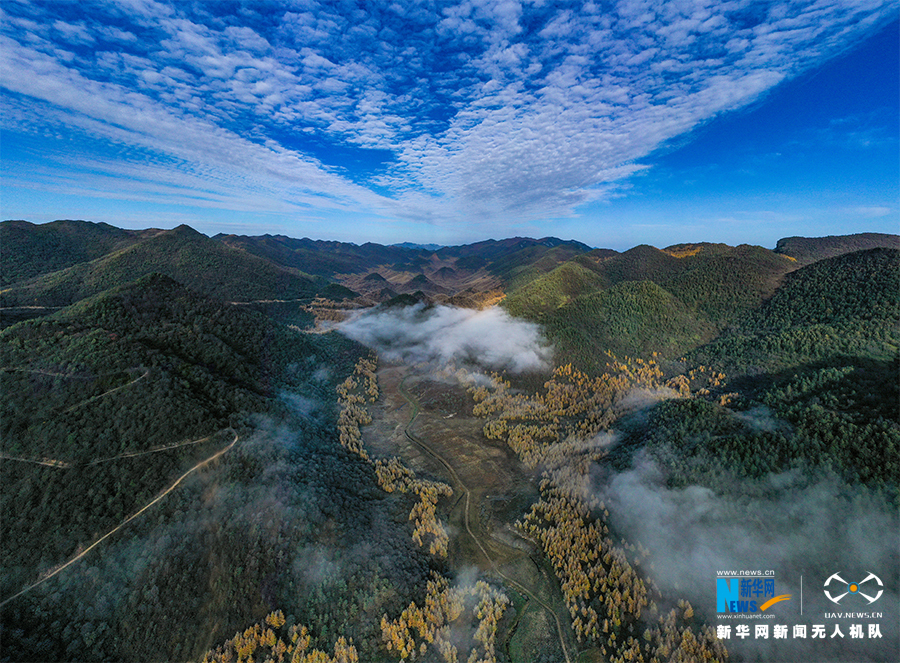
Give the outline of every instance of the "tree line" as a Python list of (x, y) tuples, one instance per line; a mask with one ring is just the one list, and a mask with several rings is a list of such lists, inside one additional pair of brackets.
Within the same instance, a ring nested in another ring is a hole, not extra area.
[(694, 393), (709, 399), (724, 388), (724, 375), (703, 367), (683, 375), (666, 378), (656, 359), (628, 359), (620, 361), (610, 355), (608, 363), (613, 370), (593, 378), (568, 365), (557, 368), (542, 390), (535, 393), (515, 392), (508, 381), (494, 375), (489, 386), (475, 383), (470, 387), (476, 414), (487, 418), (483, 431), (487, 438), (505, 440), (528, 467), (544, 467), (539, 499), (517, 526), (524, 536), (537, 544), (555, 570), (577, 640), (595, 644), (610, 661), (725, 660), (728, 653), (709, 627), (693, 624), (693, 610), (685, 601), (668, 613), (660, 614), (656, 604), (664, 598), (638, 570), (639, 560), (614, 542), (606, 522), (609, 514), (603, 504), (580, 489), (592, 463), (603, 457), (603, 450), (587, 451), (577, 440), (586, 440), (609, 428), (627, 408), (627, 396), (635, 390), (668, 390), (669, 397), (690, 398)]

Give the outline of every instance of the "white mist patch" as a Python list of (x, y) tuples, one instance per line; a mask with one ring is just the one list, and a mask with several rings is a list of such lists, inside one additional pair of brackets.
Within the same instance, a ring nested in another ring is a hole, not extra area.
[(474, 366), (517, 373), (549, 368), (552, 350), (542, 336), (538, 325), (510, 317), (504, 310), (494, 307), (482, 311), (446, 306), (427, 307), (418, 304), (411, 307), (367, 310), (338, 325), (337, 329), (350, 338), (374, 349), (389, 361), (401, 361), (409, 364), (427, 363), (445, 366), (452, 364)]
[[(667, 597), (686, 598), (701, 615), (715, 623), (716, 611), (715, 572), (734, 569), (775, 569), (777, 594), (791, 594), (791, 602), (773, 610), (780, 623), (822, 623), (823, 613), (847, 610), (876, 610), (882, 612), (883, 640), (830, 640), (827, 653), (804, 649), (812, 645), (803, 641), (731, 640), (725, 644), (751, 660), (879, 661), (897, 660), (898, 638), (896, 629), (885, 625), (898, 623), (897, 581), (900, 571), (897, 555), (897, 513), (887, 502), (862, 489), (844, 485), (837, 477), (805, 478), (800, 472), (787, 472), (758, 479), (734, 478), (741, 491), (724, 496), (698, 484), (677, 489), (666, 485), (665, 474), (654, 461), (639, 459), (634, 469), (613, 476), (597, 494), (608, 505), (614, 530), (632, 543), (641, 543), (649, 552), (649, 574)], [(870, 571), (885, 581), (885, 594), (875, 607), (867, 608), (863, 601), (852, 608), (839, 607), (827, 601), (822, 590), (824, 581), (835, 571), (861, 581)], [(801, 575), (803, 579), (803, 617), (799, 617)], [(849, 625), (841, 622), (842, 632), (847, 635)]]
[(305, 417), (309, 417), (318, 409), (320, 404), (316, 401), (307, 397), (291, 392), (284, 391), (280, 393), (281, 400), (286, 403), (293, 413)]
[(885, 570), (896, 565), (894, 541), (885, 541), (884, 532), (895, 532), (896, 519), (887, 505), (864, 491), (843, 486), (835, 478), (808, 480), (795, 471), (754, 480), (734, 478), (743, 487), (740, 495), (719, 495), (706, 487), (694, 485), (681, 488), (668, 488), (662, 471), (653, 461), (641, 460), (634, 469), (615, 475), (603, 491), (617, 528), (649, 549), (660, 573), (657, 582), (666, 588), (671, 582), (702, 588), (716, 568), (755, 568), (761, 564), (773, 565), (782, 569), (822, 564), (825, 568), (851, 566)]
[(608, 448), (616, 444), (620, 438), (620, 434), (610, 431), (603, 431), (592, 438), (585, 440), (571, 437), (546, 449), (543, 455), (542, 465), (552, 477), (555, 484), (572, 495), (589, 503), (593, 501), (593, 487), (594, 483), (593, 470)]
[(644, 409), (664, 400), (668, 400), (680, 397), (679, 393), (668, 387), (659, 387), (654, 389), (642, 388), (634, 389), (630, 391), (616, 402), (616, 406), (619, 411), (624, 413)]
[(757, 431), (774, 432), (780, 428), (789, 427), (785, 422), (780, 422), (770, 408), (763, 406), (759, 406), (744, 412), (735, 412), (734, 416), (745, 423), (750, 428)]

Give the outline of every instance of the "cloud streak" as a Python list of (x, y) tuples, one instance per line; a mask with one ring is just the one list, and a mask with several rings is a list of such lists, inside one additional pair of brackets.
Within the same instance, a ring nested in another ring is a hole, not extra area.
[[(483, 1), (431, 4), (367, 3), (365, 11), (324, 2), (250, 4), (231, 14), (219, 3), (204, 8), (139, 0), (127, 4), (87, 3), (79, 13), (61, 4), (6, 3), (2, 17), (2, 85), (6, 93), (4, 130), (22, 132), (58, 131), (77, 140), (96, 139), (124, 148), (112, 159), (80, 166), (79, 178), (93, 181), (97, 190), (115, 196), (116, 182), (143, 181), (159, 184), (186, 205), (298, 213), (333, 210), (439, 224), (522, 220), (573, 215), (580, 205), (612, 195), (629, 177), (647, 167), (639, 162), (660, 146), (722, 112), (750, 104), (775, 85), (825, 60), (883, 24), (895, 9), (890, 2), (663, 2), (628, 0), (608, 6)], [(58, 160), (52, 167), (60, 187), (75, 167)], [(166, 169), (182, 179), (174, 192)]]

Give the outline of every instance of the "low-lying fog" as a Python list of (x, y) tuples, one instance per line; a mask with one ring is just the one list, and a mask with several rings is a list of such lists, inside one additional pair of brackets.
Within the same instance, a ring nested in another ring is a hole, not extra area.
[[(702, 486), (670, 488), (659, 466), (639, 454), (634, 467), (623, 472), (597, 467), (592, 479), (570, 476), (565, 467), (547, 467), (559, 481), (573, 481), (578, 494), (592, 491), (609, 506), (611, 523), (619, 536), (650, 550), (645, 570), (669, 599), (687, 598), (706, 622), (716, 626), (716, 572), (748, 569), (775, 570), (777, 594), (791, 594), (792, 599), (771, 609), (775, 619), (765, 623), (828, 624), (828, 637), (838, 621), (845, 638), (818, 640), (730, 640), (725, 644), (740, 656), (769, 661), (863, 661), (898, 660), (898, 524), (896, 510), (878, 497), (822, 474), (815, 480), (793, 471), (754, 480), (737, 477), (726, 495)], [(482, 311), (422, 304), (404, 308), (374, 308), (359, 313), (337, 326), (347, 336), (376, 350), (386, 360), (441, 368), (448, 365), (513, 372), (550, 369), (553, 354), (538, 325), (516, 319), (497, 307)], [(884, 594), (875, 606), (847, 605), (846, 610), (880, 611), (881, 640), (846, 638), (852, 620), (825, 618), (825, 612), (844, 612), (846, 607), (830, 603), (823, 594), (823, 583), (833, 572), (857, 581), (874, 572), (885, 582)], [(675, 392), (638, 390), (622, 401), (632, 409), (648, 408)], [(781, 425), (768, 410), (736, 415), (754, 428), (767, 430)], [(617, 443), (618, 435), (614, 431), (575, 447), (574, 451)], [(803, 614), (799, 612), (801, 575), (803, 579)]]
[(510, 317), (502, 308), (495, 307), (480, 311), (441, 305), (426, 307), (423, 303), (408, 307), (368, 309), (339, 324), (338, 329), (347, 336), (375, 350), (386, 360), (411, 364), (425, 363), (439, 365), (479, 366), (491, 370), (504, 370), (516, 373), (549, 368), (552, 354), (550, 347), (543, 338), (539, 325)]

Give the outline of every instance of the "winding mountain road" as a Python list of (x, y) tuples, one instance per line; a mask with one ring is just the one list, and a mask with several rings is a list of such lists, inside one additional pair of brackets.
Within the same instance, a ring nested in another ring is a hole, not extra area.
[[(408, 376), (404, 376), (398, 385), (398, 392), (412, 406), (412, 413), (404, 428), (404, 434), (415, 445), (436, 460), (447, 469), (454, 489), (462, 491), (465, 497), (464, 519), (465, 529), (486, 559), (494, 572), (513, 587), (546, 610), (553, 618), (556, 624), (561, 647), (567, 663), (571, 663), (561, 620), (555, 610), (548, 604), (539, 598), (535, 593), (501, 571), (489, 553), (481, 538), (472, 528), (470, 523), (471, 491), (463, 482), (454, 468), (446, 459), (426, 442), (414, 434), (410, 429), (418, 415), (420, 410), (419, 402), (406, 388), (404, 384)], [(496, 537), (491, 537), (494, 543), (511, 550), (515, 554), (519, 553), (515, 549)]]
[(235, 446), (238, 440), (238, 435), (236, 431), (232, 431), (235, 438), (224, 448), (207, 458), (194, 465), (154, 499), (139, 510), (124, 520), (117, 526), (105, 534), (81, 552), (43, 576), (39, 580), (6, 599), (0, 602), (0, 608), (15, 599), (45, 582), (82, 558), (101, 543), (121, 529), (126, 525), (159, 502), (175, 489), (183, 480), (198, 469), (218, 458)]
[(71, 406), (65, 410), (66, 413), (71, 412), (80, 407), (88, 403), (99, 399), (116, 392), (131, 386), (147, 377), (151, 371), (148, 368), (143, 374), (125, 384), (119, 386), (108, 390), (100, 394), (90, 397)]
[[(165, 445), (163, 445), (142, 451), (128, 452), (108, 457), (93, 460), (87, 463), (87, 465), (94, 465), (115, 460), (134, 457), (163, 452), (186, 446), (196, 445), (209, 441), (213, 436), (207, 436), (203, 438)], [(0, 451), (0, 460), (7, 460), (37, 464), (49, 467), (64, 469), (68, 469), (73, 466), (72, 462), (58, 459), (48, 458), (37, 459), (13, 456)]]

